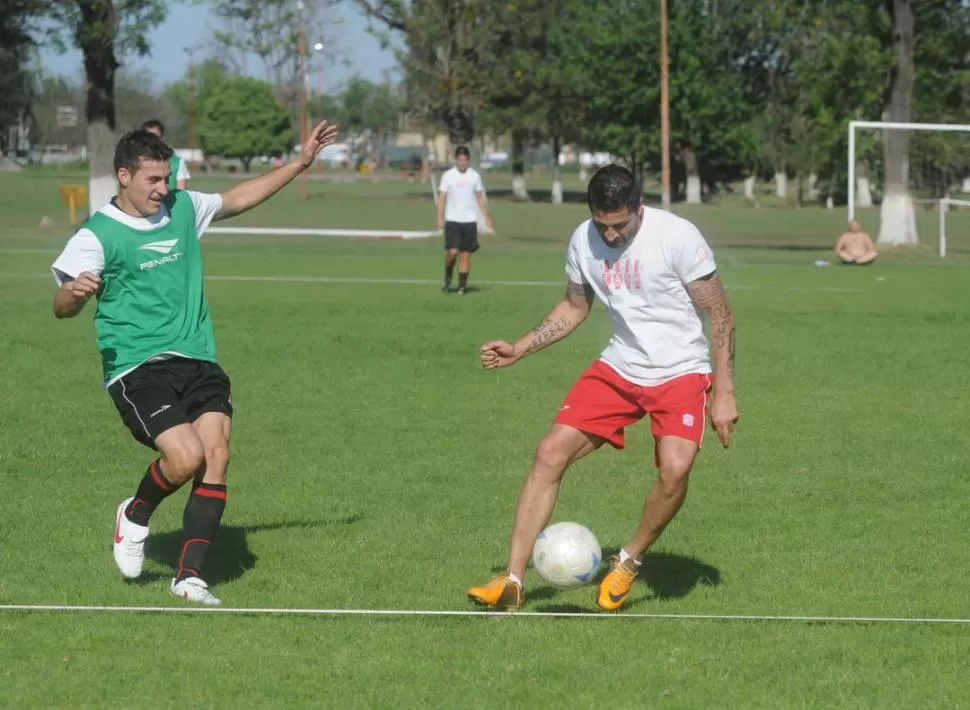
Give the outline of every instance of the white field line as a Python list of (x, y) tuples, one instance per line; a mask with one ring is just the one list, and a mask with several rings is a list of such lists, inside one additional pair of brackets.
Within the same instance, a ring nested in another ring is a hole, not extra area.
[[(298, 283), (319, 284), (401, 285), (418, 285), (423, 286), (440, 285), (440, 280), (428, 279), (349, 277), (305, 276), (211, 275), (206, 277), (206, 281), (226, 282)], [(727, 291), (791, 292), (864, 293), (868, 289), (843, 287), (752, 286), (748, 285), (729, 285)], [(565, 281), (525, 280), (475, 280), (472, 285), (522, 287), (565, 287)], [(51, 278), (44, 273), (30, 274), (16, 273), (14, 274), (0, 274), (0, 278), (32, 279), (37, 278)]]
[(669, 620), (688, 621), (730, 621), (795, 622), (829, 624), (970, 624), (970, 618), (791, 615), (725, 614), (699, 614), (562, 612), (504, 612), (465, 610), (339, 609), (313, 608), (244, 608), (220, 607), (59, 605), (20, 604), (0, 605), (0, 612), (134, 613), (187, 614), (215, 614), (378, 617), (465, 617), (488, 618), (555, 618)]
[(222, 227), (209, 227), (205, 234), (242, 235), (278, 236), (342, 237), (351, 238), (408, 239), (417, 239), (428, 238), (441, 235), (441, 231), (381, 230), (285, 228), (239, 227), (226, 226)]

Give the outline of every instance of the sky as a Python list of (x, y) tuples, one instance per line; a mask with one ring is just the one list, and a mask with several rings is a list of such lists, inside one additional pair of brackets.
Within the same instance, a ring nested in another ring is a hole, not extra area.
[[(324, 91), (338, 93), (348, 79), (358, 75), (375, 82), (383, 80), (385, 71), (395, 69), (397, 63), (391, 51), (382, 49), (378, 40), (367, 32), (368, 21), (356, 7), (349, 3), (342, 3), (330, 15), (336, 24), (325, 31), (337, 55), (322, 66), (318, 55), (312, 80), (318, 91), (323, 84)], [(150, 72), (157, 87), (181, 78), (186, 72), (190, 56), (183, 49), (195, 46), (212, 46), (216, 20), (205, 5), (185, 5), (172, 3), (165, 22), (148, 35), (153, 56), (122, 58), (123, 65), (141, 68)], [(81, 54), (77, 49), (61, 55), (51, 50), (41, 50), (41, 62), (48, 73), (63, 75), (74, 80), (84, 78)], [(264, 79), (261, 61), (254, 58), (247, 62), (248, 73)], [(196, 63), (206, 58), (208, 49), (203, 49), (195, 53)], [(311, 47), (319, 40), (311, 30), (307, 34), (308, 43)]]

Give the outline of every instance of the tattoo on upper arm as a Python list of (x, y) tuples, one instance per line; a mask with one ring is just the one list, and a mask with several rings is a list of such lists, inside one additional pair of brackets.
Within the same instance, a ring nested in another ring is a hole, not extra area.
[(565, 295), (567, 300), (574, 301), (578, 299), (585, 299), (587, 307), (591, 306), (594, 298), (594, 293), (591, 286), (585, 283), (578, 283), (570, 281), (567, 284), (566, 293)]
[(716, 272), (687, 284), (687, 290), (697, 308), (706, 314), (710, 320), (712, 344), (716, 350), (726, 349), (728, 356), (729, 374), (733, 376), (736, 344), (736, 332), (735, 321), (728, 297), (721, 281)]

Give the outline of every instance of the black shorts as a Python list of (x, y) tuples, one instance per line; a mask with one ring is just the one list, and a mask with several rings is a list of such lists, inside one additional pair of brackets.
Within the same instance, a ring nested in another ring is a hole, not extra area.
[(469, 223), (446, 222), (444, 232), (446, 249), (456, 249), (460, 251), (474, 252), (479, 249), (479, 244), (477, 238), (477, 223), (473, 222)]
[(161, 433), (177, 425), (193, 422), (206, 412), (220, 412), (231, 417), (233, 413), (229, 377), (218, 364), (200, 360), (174, 357), (167, 359), (144, 363), (109, 385), (108, 390), (121, 417), (136, 440), (150, 448), (155, 448), (154, 440)]

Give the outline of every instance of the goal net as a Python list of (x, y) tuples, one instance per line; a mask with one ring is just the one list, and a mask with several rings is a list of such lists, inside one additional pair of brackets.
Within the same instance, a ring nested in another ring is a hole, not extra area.
[(848, 218), (859, 218), (865, 229), (877, 237), (880, 244), (922, 244), (933, 247), (943, 257), (949, 252), (970, 252), (970, 129), (970, 125), (874, 122), (854, 121), (849, 124), (848, 189)]

